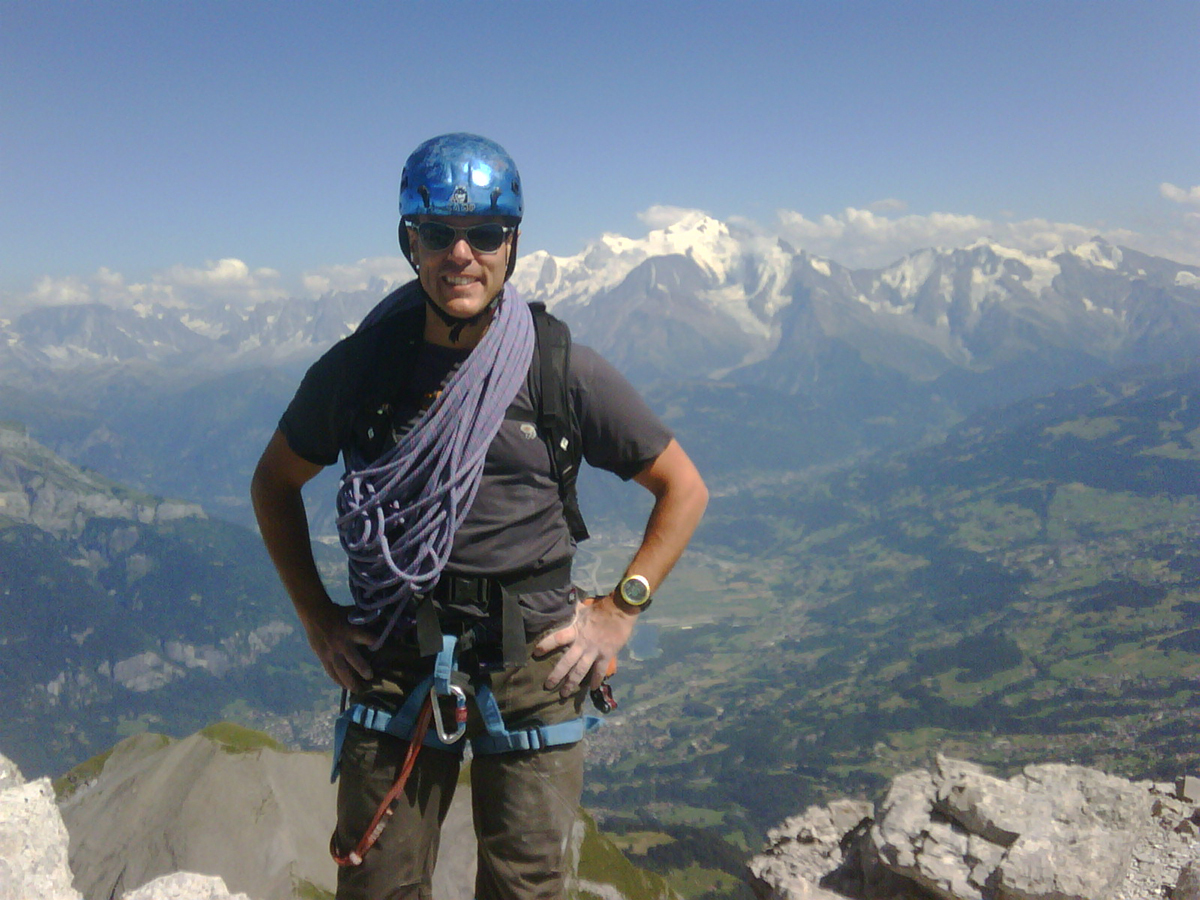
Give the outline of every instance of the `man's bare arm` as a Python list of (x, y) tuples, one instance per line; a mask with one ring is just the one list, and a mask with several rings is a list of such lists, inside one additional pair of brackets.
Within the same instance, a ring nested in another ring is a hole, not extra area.
[(366, 631), (347, 622), (344, 608), (334, 603), (323, 586), (314, 560), (301, 488), (322, 470), (321, 466), (309, 462), (292, 451), (282, 433), (277, 430), (260, 458), (251, 482), (251, 498), (264, 543), (295, 608), (314, 652), (330, 677), (343, 688), (354, 690), (361, 686), (361, 679), (371, 678), (371, 671), (358, 646), (371, 643), (372, 638)]
[[(655, 500), (641, 543), (625, 572), (646, 577), (652, 592), (658, 588), (681, 556), (702, 516), (708, 500), (707, 488), (691, 460), (676, 441), (672, 440), (664, 451), (633, 480), (654, 494)], [(564, 697), (572, 694), (586, 681), (591, 688), (599, 687), (612, 662), (631, 635), (638, 612), (617, 602), (614, 591), (579, 609), (572, 624), (545, 637), (537, 646), (537, 653), (547, 653), (560, 647), (568, 648), (545, 682), (548, 690), (557, 688)]]

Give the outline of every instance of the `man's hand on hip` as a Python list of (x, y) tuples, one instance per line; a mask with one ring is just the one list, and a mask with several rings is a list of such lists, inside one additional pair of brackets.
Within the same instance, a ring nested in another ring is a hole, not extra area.
[(370, 645), (375, 637), (367, 630), (349, 623), (346, 617), (346, 610), (331, 603), (317, 620), (305, 622), (305, 628), (310, 646), (330, 678), (341, 687), (352, 692), (360, 690), (372, 676), (372, 669), (359, 647)]
[(599, 687), (620, 650), (631, 636), (637, 614), (625, 612), (617, 607), (612, 595), (597, 597), (592, 603), (582, 602), (578, 605), (575, 618), (571, 624), (544, 637), (535, 647), (536, 654), (544, 655), (560, 648), (567, 649), (548, 677), (544, 687), (548, 690), (558, 690), (562, 697), (568, 697), (577, 692), (585, 682), (590, 690)]

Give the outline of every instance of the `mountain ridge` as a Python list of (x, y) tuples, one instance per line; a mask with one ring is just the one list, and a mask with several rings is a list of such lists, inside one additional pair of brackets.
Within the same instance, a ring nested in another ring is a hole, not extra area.
[[(978, 410), (1061, 388), (1126, 366), (1189, 356), (1200, 343), (1200, 269), (1091, 240), (1072, 248), (1031, 254), (984, 239), (966, 247), (917, 250), (885, 268), (852, 270), (749, 230), (694, 213), (639, 240), (607, 235), (573, 258), (534, 253), (519, 260), (513, 280), (527, 300), (545, 302), (571, 325), (575, 340), (595, 347), (647, 394), (671, 399), (671, 426), (689, 452), (705, 441), (717, 452), (702, 452), (718, 476), (744, 469), (799, 469), (910, 442)], [(140, 489), (204, 503), (211, 513), (253, 526), (244, 483), (307, 364), (357, 323), (387, 289), (375, 289), (255, 305), (42, 308), (0, 318), (0, 376), (10, 388), (0, 395), (0, 416), (23, 421), (37, 438), (62, 455)], [(716, 447), (716, 420), (740, 433), (773, 432), (789, 422), (795, 453), (753, 440), (732, 456)], [(328, 530), (330, 515), (310, 507), (310, 516)]]
[[(1147, 320), (1173, 316), (1172, 330), (1200, 334), (1200, 269), (1113, 246), (1098, 238), (1071, 247), (1031, 254), (987, 239), (962, 247), (916, 250), (884, 268), (852, 270), (767, 237), (694, 212), (640, 240), (606, 234), (574, 257), (554, 257), (540, 250), (519, 259), (512, 281), (527, 300), (542, 302), (577, 327), (581, 339), (607, 354), (619, 349), (621, 338), (602, 326), (606, 316), (638, 299), (661, 301), (658, 312), (720, 352), (704, 376), (735, 370), (777, 350), (786, 325), (780, 319), (796, 301), (818, 302), (830, 337), (878, 331), (921, 343), (944, 366), (988, 368), (1005, 357), (986, 345), (995, 339), (993, 318), (1016, 318), (1027, 337), (1036, 334), (1052, 346), (1086, 339), (1089, 353), (1116, 363), (1139, 347), (1141, 352), (1170, 338)], [(0, 315), (0, 362), (12, 368), (83, 366), (138, 359), (214, 369), (313, 359), (323, 347), (350, 331), (382, 293), (357, 291), (310, 299), (268, 300), (251, 307), (139, 305), (123, 308), (96, 303), (38, 308)], [(689, 373), (685, 352), (676, 352), (664, 373)], [(645, 326), (655, 317), (648, 310), (635, 319)]]
[(257, 538), (243, 528), (207, 516), (198, 504), (164, 499), (129, 489), (74, 466), (33, 440), (24, 430), (4, 423), (0, 428), (0, 612), (0, 695), (7, 711), (0, 732), (6, 748), (22, 766), (42, 774), (67, 760), (92, 754), (98, 741), (118, 739), (123, 730), (171, 718), (205, 720), (241, 694), (242, 681), (252, 672), (263, 690), (244, 711), (309, 700), (318, 673), (294, 624), (293, 613)]

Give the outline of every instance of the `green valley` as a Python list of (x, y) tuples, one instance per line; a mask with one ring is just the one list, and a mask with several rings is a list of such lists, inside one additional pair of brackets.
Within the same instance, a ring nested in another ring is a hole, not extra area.
[[(942, 751), (1011, 771), (1031, 761), (1069, 760), (1136, 777), (1166, 777), (1200, 767), (1200, 547), (1200, 369), (1179, 365), (1092, 383), (966, 421), (943, 440), (888, 460), (804, 480), (771, 479), (717, 490), (688, 562), (663, 592), (649, 624), (659, 624), (658, 654), (626, 662), (618, 676), (621, 720), (596, 738), (589, 800), (610, 830), (665, 831), (673, 810), (691, 809), (686, 826), (706, 828), (713, 838), (757, 834), (808, 804), (842, 795), (871, 796), (886, 780)], [(661, 840), (645, 854), (665, 856)]]

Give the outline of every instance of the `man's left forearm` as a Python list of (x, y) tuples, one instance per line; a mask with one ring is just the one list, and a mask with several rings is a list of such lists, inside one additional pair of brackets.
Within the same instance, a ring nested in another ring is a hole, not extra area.
[[(677, 442), (672, 440), (667, 448), (634, 479), (656, 497), (642, 541), (625, 574), (637, 574), (647, 579), (651, 591), (658, 588), (681, 556), (702, 516), (707, 503), (708, 492), (697, 470)], [(610, 666), (631, 635), (638, 612), (615, 598), (615, 590), (579, 608), (572, 624), (543, 637), (535, 651), (541, 655), (560, 648), (567, 648), (545, 683), (546, 690), (559, 690), (562, 696), (569, 696), (585, 684), (591, 688), (599, 687)]]
[(647, 579), (652, 593), (658, 588), (682, 555), (703, 515), (708, 499), (708, 491), (697, 469), (678, 443), (673, 439), (655, 461), (633, 479), (655, 495), (655, 503), (648, 520), (642, 541), (624, 574), (637, 574)]

